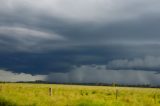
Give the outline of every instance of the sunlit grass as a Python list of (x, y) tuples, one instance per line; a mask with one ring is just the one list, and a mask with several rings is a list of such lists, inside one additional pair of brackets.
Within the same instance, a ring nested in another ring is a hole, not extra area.
[[(160, 89), (156, 88), (137, 88), (119, 87), (115, 87), (95, 86), (90, 86), (70, 85), (65, 85), (45, 84), (20, 84), (14, 83), (8, 84), (10, 83), (6, 83), (4, 84), (0, 84), (1, 89), (0, 90), (0, 106), (160, 106)], [(50, 88), (52, 88), (52, 96), (50, 96), (49, 89)], [(116, 95), (116, 90), (118, 90), (118, 92)], [(116, 97), (117, 94), (117, 99)]]

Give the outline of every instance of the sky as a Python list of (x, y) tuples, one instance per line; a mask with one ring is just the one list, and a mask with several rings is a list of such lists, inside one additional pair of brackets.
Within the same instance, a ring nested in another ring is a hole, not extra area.
[(160, 79), (160, 29), (160, 0), (82, 0), (5, 0), (0, 0), (0, 81), (30, 81), (41, 80), (54, 82), (96, 83), (110, 83), (133, 84), (143, 84), (160, 85), (159, 81)]

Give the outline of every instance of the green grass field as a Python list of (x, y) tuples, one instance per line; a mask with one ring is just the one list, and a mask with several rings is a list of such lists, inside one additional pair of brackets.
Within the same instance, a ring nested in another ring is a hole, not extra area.
[[(46, 84), (24, 84), (10, 83), (6, 83), (4, 84), (0, 84), (0, 106), (160, 106), (160, 89), (156, 88), (138, 88), (120, 87), (116, 87), (96, 86), (90, 86), (70, 85), (66, 85)], [(50, 95), (49, 88), (52, 88), (52, 95)]]

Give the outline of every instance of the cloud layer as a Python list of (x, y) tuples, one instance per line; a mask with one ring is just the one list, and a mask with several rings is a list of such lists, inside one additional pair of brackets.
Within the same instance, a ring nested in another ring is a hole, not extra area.
[[(59, 1), (59, 0), (50, 1), (50, 0), (33, 1), (29, 0), (2, 0), (0, 3), (0, 21), (1, 33), (0, 38), (1, 38), (3, 42), (3, 50), (5, 46), (14, 44), (18, 42), (14, 40), (12, 41), (3, 41), (4, 33), (6, 35), (5, 39), (11, 39), (12, 37), (15, 39), (12, 34), (17, 35), (24, 36), (24, 38), (20, 37), (22, 41), (16, 45), (11, 47), (20, 51), (33, 49), (32, 52), (36, 52), (38, 47), (34, 45), (40, 45), (39, 47), (40, 51), (52, 50), (52, 49), (66, 46), (87, 45), (93, 45), (100, 44), (100, 45), (117, 44), (133, 45), (140, 44), (159, 44), (158, 41), (160, 38), (158, 33), (160, 33), (158, 28), (160, 24), (159, 21), (159, 15), (156, 15), (160, 12), (159, 7), (159, 1), (155, 0), (151, 1), (147, 0), (140, 0), (142, 1), (134, 0), (129, 1), (125, 0), (120, 1), (114, 0), (99, 0), (101, 1), (93, 0), (83, 0), (79, 1), (69, 0), (70, 1), (63, 0)], [(27, 46), (20, 47), (20, 49), (17, 49), (17, 45), (21, 45), (24, 42), (28, 42)], [(68, 41), (59, 41), (59, 39), (68, 39)], [(37, 44), (35, 39), (42, 41)], [(50, 40), (42, 39), (44, 36)], [(28, 49), (28, 45), (31, 47)], [(6, 48), (10, 47), (5, 47)]]
[(35, 76), (30, 74), (22, 73), (15, 73), (10, 71), (0, 70), (0, 81), (7, 81), (11, 82), (24, 81), (32, 81), (41, 80), (45, 80), (46, 79), (46, 75), (35, 75)]
[[(107, 81), (112, 78), (108, 77), (108, 79), (99, 73), (98, 70), (102, 73), (115, 76), (115, 79), (125, 82), (125, 80), (121, 79), (127, 73), (131, 78), (130, 82), (157, 83), (160, 66), (160, 44), (159, 42), (160, 38), (159, 34), (160, 20), (160, 8), (159, 10), (160, 1), (156, 0), (120, 0), (122, 1), (114, 0), (77, 0), (79, 1), (71, 0), (40, 0), (42, 1), (34, 0), (1, 0), (0, 3), (0, 69), (10, 70), (14, 73), (26, 73), (32, 76), (41, 74), (48, 75), (50, 72), (56, 79), (63, 76), (61, 80), (65, 79), (68, 81), (74, 81), (67, 78), (69, 76), (76, 81), (83, 81), (81, 82), (89, 81)], [(105, 69), (88, 68), (93, 64), (99, 66), (104, 65)], [(88, 75), (92, 74), (99, 79), (97, 80), (94, 79)], [(142, 74), (142, 80), (137, 76)], [(96, 70), (91, 73), (91, 69)], [(132, 78), (132, 77), (138, 78), (137, 80)], [(75, 66), (80, 68), (75, 69)], [(74, 78), (76, 75), (78, 79)], [(5, 74), (7, 79), (7, 75)], [(87, 70), (89, 71), (82, 71)]]
[(129, 84), (144, 84), (159, 85), (159, 82), (160, 78), (158, 74), (154, 74), (157, 72), (151, 71), (152, 72), (148, 71), (148, 72), (141, 70), (133, 71), (135, 70), (112, 70), (106, 69), (105, 65), (85, 65), (78, 67), (74, 66), (74, 70), (71, 71), (66, 73), (54, 72), (51, 73), (47, 75), (34, 75), (23, 73), (17, 73), (9, 71), (1, 70), (0, 71), (0, 81), (7, 81), (11, 82), (24, 81), (33, 81), (40, 80), (53, 82), (64, 83), (110, 83)]
[(85, 65), (80, 67), (75, 67), (75, 69), (74, 70), (67, 73), (53, 73), (49, 75), (47, 80), (55, 82), (63, 82), (86, 83), (112, 83), (129, 84), (145, 84), (158, 85), (159, 83), (160, 78), (158, 74), (154, 74), (157, 73), (153, 71), (149, 72), (146, 72), (142, 70), (135, 71), (133, 70), (110, 70), (105, 68), (105, 66), (101, 65), (95, 65), (93, 66), (89, 65)]
[(142, 1), (134, 0), (129, 0), (131, 1), (123, 0), (119, 1), (115, 0), (98, 0), (100, 1), (94, 0), (83, 0), (79, 1), (69, 0), (68, 1), (64, 0), (58, 1), (60, 0), (49, 1), (51, 0), (41, 0), (41, 3), (37, 0), (33, 1), (29, 0), (2, 0), (1, 2), (2, 6), (1, 7), (2, 11), (0, 12), (4, 13), (4, 9), (7, 14), (15, 13), (13, 15), (17, 12), (21, 12), (25, 11), (26, 13), (24, 14), (28, 15), (37, 16), (42, 15), (50, 17), (62, 18), (63, 19), (71, 21), (90, 22), (97, 22), (102, 21), (107, 22), (123, 20), (129, 19), (138, 18), (149, 13), (153, 13), (155, 14), (159, 12), (158, 7), (159, 9), (159, 1), (155, 0), (151, 1), (147, 0), (140, 0)]
[[(24, 51), (28, 52), (33, 50), (30, 49), (34, 49), (34, 51), (38, 51), (41, 47), (42, 50), (43, 47), (44, 49), (47, 44), (46, 44), (42, 42), (48, 42), (53, 41), (51, 42), (61, 41), (59, 42), (65, 41), (65, 38), (57, 34), (53, 33), (49, 33), (45, 32), (32, 29), (25, 28), (21, 27), (0, 27), (0, 38), (1, 38), (0, 42), (1, 46), (0, 47), (1, 47), (1, 51), (3, 51), (7, 50), (8, 47), (8, 50), (11, 48), (17, 51), (17, 50), (20, 51)], [(42, 46), (41, 43), (43, 43), (44, 44)], [(39, 46), (40, 44), (41, 46), (40, 48)], [(47, 50), (47, 47), (46, 48)]]
[(125, 59), (113, 60), (112, 61), (108, 63), (106, 67), (108, 68), (115, 69), (124, 69), (122, 70), (128, 69), (132, 69), (136, 70), (138, 69), (138, 70), (142, 69), (147, 70), (151, 70), (158, 71), (159, 73), (160, 65), (160, 57), (148, 56), (147, 56), (143, 58), (135, 58), (132, 60)]

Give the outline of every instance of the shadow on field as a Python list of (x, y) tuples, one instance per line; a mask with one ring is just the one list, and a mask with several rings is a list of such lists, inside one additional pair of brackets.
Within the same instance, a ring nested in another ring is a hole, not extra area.
[(0, 99), (0, 106), (18, 106), (14, 103), (6, 100), (7, 99), (1, 98)]
[[(21, 106), (15, 103), (5, 99), (5, 98), (0, 97), (0, 106)], [(32, 104), (30, 105), (22, 105), (25, 106), (36, 106), (36, 104)]]

